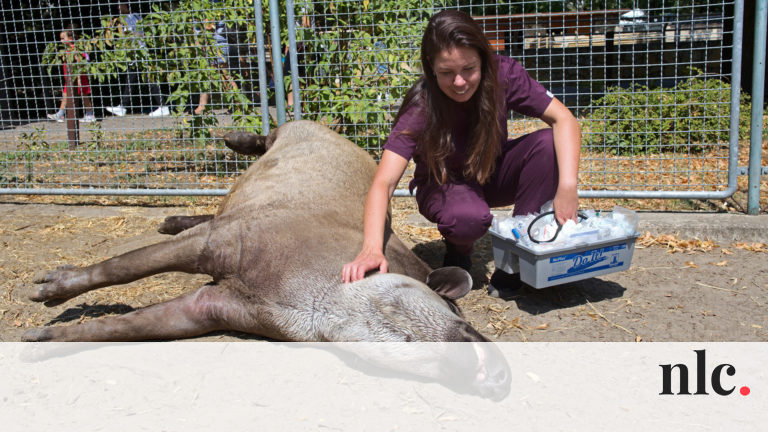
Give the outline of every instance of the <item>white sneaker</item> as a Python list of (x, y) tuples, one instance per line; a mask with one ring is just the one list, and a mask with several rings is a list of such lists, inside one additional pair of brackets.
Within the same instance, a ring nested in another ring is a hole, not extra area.
[(170, 115), (170, 111), (168, 107), (166, 106), (160, 106), (159, 108), (153, 111), (147, 116), (152, 117), (163, 117), (168, 116)]
[(57, 122), (64, 122), (65, 117), (64, 115), (60, 115), (59, 112), (54, 113), (56, 114), (47, 114), (47, 118), (48, 118)]
[(117, 105), (119, 106), (111, 107), (106, 107), (105, 110), (119, 117), (122, 117), (126, 115), (126, 109), (121, 105)]
[(83, 118), (79, 119), (79, 122), (82, 123), (91, 123), (96, 121), (94, 114), (85, 114)]

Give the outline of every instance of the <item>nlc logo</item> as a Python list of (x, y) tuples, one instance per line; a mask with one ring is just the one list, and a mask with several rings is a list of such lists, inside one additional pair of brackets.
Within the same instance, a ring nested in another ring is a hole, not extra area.
[[(695, 395), (708, 395), (707, 388), (707, 379), (709, 375), (712, 391), (719, 395), (724, 396), (732, 394), (735, 390), (735, 386), (728, 387), (723, 381), (723, 374), (732, 377), (736, 374), (736, 368), (730, 364), (720, 364), (714, 367), (709, 374), (706, 367), (706, 350), (693, 350), (696, 354), (696, 364), (693, 370), (696, 378), (696, 390)], [(662, 370), (662, 390), (660, 395), (691, 395), (689, 388), (689, 369), (687, 365), (683, 364), (665, 364), (660, 366)], [(673, 371), (677, 369), (678, 383), (678, 393), (673, 392)], [(740, 394), (746, 396), (751, 392), (748, 386), (742, 386), (740, 389)]]

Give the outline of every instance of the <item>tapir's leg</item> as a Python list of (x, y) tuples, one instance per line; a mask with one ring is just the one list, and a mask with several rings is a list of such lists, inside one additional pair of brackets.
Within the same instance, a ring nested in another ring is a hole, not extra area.
[(166, 217), (162, 224), (157, 229), (158, 233), (173, 235), (213, 219), (214, 215), (198, 215), (196, 216), (172, 216)]
[(258, 331), (256, 321), (235, 292), (227, 288), (228, 281), (224, 280), (217, 284), (209, 285), (166, 302), (154, 305), (122, 315), (105, 317), (67, 326), (55, 326), (28, 330), (22, 337), (22, 341), (127, 341), (169, 339), (175, 339), (196, 336), (218, 330), (242, 329)]
[(193, 234), (178, 236), (163, 242), (138, 249), (93, 265), (81, 268), (66, 266), (37, 276), (34, 281), (37, 285), (28, 296), (31, 301), (46, 302), (46, 306), (52, 306), (91, 290), (112, 285), (128, 283), (155, 274), (171, 271), (177, 271), (189, 273), (204, 273), (199, 264), (206, 237), (207, 230)]

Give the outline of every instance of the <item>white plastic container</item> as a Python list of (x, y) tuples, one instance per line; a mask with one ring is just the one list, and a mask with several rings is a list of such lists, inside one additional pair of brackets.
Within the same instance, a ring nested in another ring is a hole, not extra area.
[(628, 269), (632, 258), (636, 238), (638, 234), (576, 246), (538, 252), (512, 239), (503, 236), (491, 229), (493, 253), (496, 268), (509, 273), (519, 273), (522, 281), (535, 288), (543, 288)]

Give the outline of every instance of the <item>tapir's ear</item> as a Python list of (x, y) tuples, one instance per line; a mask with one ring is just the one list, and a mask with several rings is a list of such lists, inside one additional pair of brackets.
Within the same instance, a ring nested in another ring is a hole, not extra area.
[(261, 156), (269, 150), (277, 137), (276, 129), (273, 129), (268, 136), (262, 136), (254, 133), (243, 131), (234, 131), (229, 133), (223, 137), (226, 146), (239, 154)]
[(466, 295), (470, 290), (472, 286), (472, 279), (468, 272), (459, 267), (444, 267), (433, 271), (427, 276), (426, 284), (434, 291), (439, 294), (452, 300), (458, 299)]

